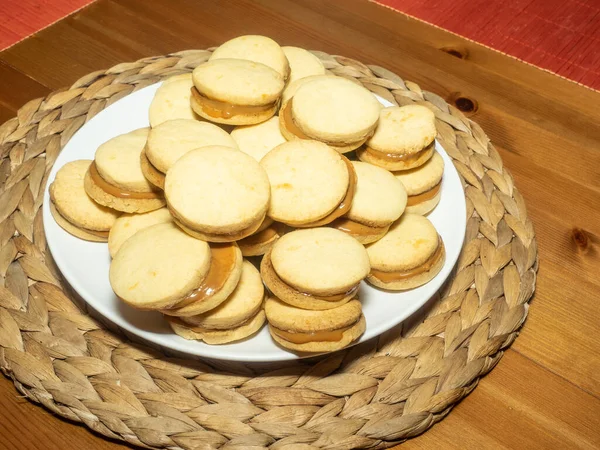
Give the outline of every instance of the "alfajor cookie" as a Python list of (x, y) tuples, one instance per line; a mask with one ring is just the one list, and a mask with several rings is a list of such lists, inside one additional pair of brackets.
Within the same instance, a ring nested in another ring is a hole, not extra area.
[(294, 140), (280, 145), (264, 156), (260, 163), (268, 175), (271, 189), (271, 199), (268, 214), (273, 220), (287, 224), (293, 227), (314, 227), (324, 225), (347, 213), (351, 206), (355, 188), (356, 178), (353, 167), (349, 160), (328, 146), (318, 141)]
[(128, 304), (136, 308), (150, 310), (170, 307), (176, 304), (201, 285), (211, 266), (211, 251), (208, 243), (191, 237), (171, 222), (154, 225), (138, 232), (127, 240), (121, 247), (112, 260), (109, 272), (110, 283), (116, 295)]
[(284, 86), (284, 79), (280, 74), (271, 68), (261, 63), (240, 59), (215, 59), (200, 65), (192, 72), (194, 87), (192, 91), (191, 106), (196, 113), (209, 121), (232, 125), (249, 125), (259, 123), (269, 119), (276, 113), (279, 105), (279, 99)]
[(391, 173), (384, 169), (367, 163), (352, 161), (357, 178), (356, 190), (350, 211), (329, 225), (347, 233), (354, 237), (363, 244), (375, 242), (386, 234), (391, 224), (401, 216), (405, 209), (407, 201), (407, 194), (401, 182)]
[(160, 208), (166, 204), (162, 192), (146, 179), (141, 169), (140, 158), (148, 136), (149, 128), (142, 128), (113, 138), (101, 145), (96, 151), (94, 161), (90, 166), (85, 177), (84, 184), (87, 194), (98, 203), (116, 210), (131, 213), (142, 213)]
[(93, 161), (87, 160), (78, 160), (66, 164), (57, 172), (56, 176), (49, 189), (51, 203), (50, 210), (54, 219), (64, 230), (77, 237), (85, 240), (97, 242), (107, 242), (109, 232), (121, 212), (102, 206), (95, 202), (89, 197), (84, 188), (84, 177)]
[(442, 180), (444, 169), (444, 162), (439, 153), (434, 152), (433, 156), (423, 165), (413, 169), (395, 172), (396, 178), (401, 181), (405, 188), (408, 196), (406, 212), (411, 213), (425, 215), (432, 211), (440, 201)]
[(338, 307), (324, 311), (314, 311), (297, 308), (269, 296), (265, 303), (265, 311), (271, 336), (278, 344), (287, 349), (298, 352), (329, 352), (342, 349), (358, 339), (365, 332), (366, 324), (359, 301), (353, 300)]
[(272, 149), (286, 141), (280, 131), (278, 117), (273, 117), (268, 120), (259, 124), (253, 125), (236, 127), (231, 133), (231, 137), (237, 144), (240, 150), (259, 161)]
[[(281, 104), (285, 105), (288, 100), (293, 97), (293, 96), (300, 87), (312, 81), (325, 77), (336, 77), (332, 74), (323, 74), (321, 75), (312, 75), (298, 79), (288, 83), (285, 88), (282, 94), (281, 100)], [(280, 112), (280, 120), (282, 120), (281, 111)]]
[(265, 316), (262, 307), (264, 296), (264, 287), (258, 270), (248, 261), (243, 261), (241, 277), (235, 289), (224, 302), (217, 307), (200, 315), (181, 318), (166, 317), (176, 333), (187, 339), (193, 339), (202, 340), (209, 344), (222, 344), (240, 340), (248, 337), (258, 331), (264, 322)]
[(149, 108), (149, 119), (151, 127), (155, 127), (168, 120), (181, 119), (188, 119), (197, 120), (198, 116), (193, 111), (190, 104), (191, 96), (191, 89), (193, 85), (191, 72), (186, 74), (178, 75), (166, 79), (156, 92)]
[(279, 238), (263, 258), (261, 265), (261, 274), (266, 285), (273, 294), (283, 301), (299, 308), (321, 310), (335, 308), (351, 300), (358, 291), (360, 281), (366, 277), (370, 269), (369, 258), (364, 247), (354, 238), (338, 230), (331, 228), (315, 228), (303, 230), (295, 230)]
[(255, 233), (241, 240), (237, 241), (237, 243), (245, 257), (264, 255), (280, 237), (288, 231), (289, 227), (283, 224), (276, 222), (269, 218), (266, 218), (264, 223), (269, 222), (267, 226), (259, 228)]
[(289, 63), (290, 71), (290, 75), (288, 79), (288, 86), (295, 81), (309, 76), (325, 74), (325, 69), (323, 64), (318, 57), (306, 50), (301, 48), (290, 46), (284, 46), (282, 49)]
[(284, 80), (288, 79), (290, 71), (290, 67), (284, 51), (277, 42), (267, 37), (258, 35), (245, 35), (237, 37), (226, 42), (213, 51), (209, 61), (221, 59), (236, 59), (247, 60), (264, 64), (279, 73)]
[(198, 238), (212, 242), (232, 242), (253, 234), (263, 222), (269, 205), (270, 195), (269, 179), (265, 171), (254, 158), (238, 150), (221, 146), (206, 146), (189, 152), (177, 160), (167, 173), (165, 184), (165, 194), (169, 209), (175, 220), (186, 232)]
[(380, 240), (367, 246), (367, 250), (371, 266), (371, 270), (367, 278), (368, 282), (378, 287), (396, 291), (412, 289), (427, 283), (439, 273), (445, 263), (445, 250), (443, 241), (430, 221), (421, 215), (405, 213), (400, 219), (391, 226), (387, 234)]
[(339, 77), (320, 76), (312, 81), (302, 84), (288, 101), (282, 107), (280, 113), (280, 124), (282, 133), (288, 140), (299, 139), (311, 139), (320, 141), (325, 143), (340, 153), (346, 153), (359, 147), (372, 135), (379, 119), (380, 104), (373, 95), (365, 88), (347, 79)]
[(357, 152), (358, 157), (363, 161), (371, 163), (392, 171), (411, 169), (423, 165), (432, 155), (434, 151), (434, 140), (436, 136), (435, 114), (425, 107), (420, 105), (408, 105), (400, 107), (393, 106), (382, 109), (377, 127), (372, 137)]
[(134, 214), (124, 213), (114, 223), (108, 235), (108, 247), (111, 258), (115, 255), (125, 241), (138, 232), (153, 225), (170, 222), (172, 221), (171, 215), (167, 208), (163, 208), (145, 213), (139, 214)]
[(148, 135), (148, 139), (141, 157), (141, 164), (143, 173), (150, 182), (160, 188), (164, 188), (165, 175), (172, 165), (182, 156), (191, 150), (210, 145), (216, 145), (238, 149), (237, 145), (233, 138), (225, 131), (214, 124), (187, 119), (177, 119), (167, 121), (151, 129)]

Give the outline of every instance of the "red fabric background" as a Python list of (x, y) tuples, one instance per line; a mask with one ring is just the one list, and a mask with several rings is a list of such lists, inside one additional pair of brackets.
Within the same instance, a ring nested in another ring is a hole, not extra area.
[[(600, 0), (374, 0), (377, 2), (431, 23), (488, 46), (596, 89), (600, 89)], [(13, 44), (88, 4), (94, 0), (0, 0), (0, 50)]]

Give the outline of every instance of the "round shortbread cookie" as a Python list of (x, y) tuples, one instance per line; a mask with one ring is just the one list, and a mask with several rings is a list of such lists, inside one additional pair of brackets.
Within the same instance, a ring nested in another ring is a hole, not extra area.
[(313, 228), (315, 229), (296, 230), (284, 235), (274, 244), (270, 254), (273, 267), (278, 276), (287, 284), (301, 292), (323, 296), (333, 295), (347, 292), (367, 276), (370, 270), (369, 257), (364, 247), (352, 237), (338, 230), (330, 228)]
[(247, 35), (237, 37), (226, 42), (213, 51), (208, 61), (223, 59), (236, 59), (247, 60), (261, 63), (273, 69), (281, 75), (284, 79), (288, 78), (290, 71), (290, 66), (283, 49), (278, 43), (268, 37), (257, 35)]
[(201, 340), (210, 345), (216, 345), (239, 341), (249, 337), (255, 334), (261, 329), (265, 322), (265, 315), (264, 311), (259, 311), (255, 316), (241, 326), (227, 330), (215, 330), (203, 329), (199, 327), (189, 327), (176, 318), (166, 317), (169, 324), (176, 334), (188, 340)]
[(118, 218), (111, 229), (108, 238), (108, 246), (111, 257), (114, 257), (124, 242), (138, 232), (153, 225), (170, 222), (172, 221), (172, 217), (167, 208), (162, 208), (157, 210), (141, 214), (131, 214), (125, 213)]
[(399, 218), (405, 210), (407, 199), (407, 193), (403, 186), (393, 174), (386, 170), (367, 163), (352, 161), (357, 177), (357, 185), (352, 205), (345, 217), (360, 223), (375, 227), (385, 227)]
[(198, 119), (198, 117), (192, 109), (190, 104), (191, 94), (191, 89), (193, 85), (192, 77), (191, 73), (171, 77), (165, 80), (157, 90), (149, 108), (149, 119), (151, 127), (155, 127), (168, 120), (181, 119)]
[(379, 118), (380, 104), (369, 90), (347, 79), (340, 77), (320, 77), (299, 87), (293, 96), (291, 110), (293, 121), (308, 137), (336, 145), (361, 142), (372, 134)]
[(158, 309), (170, 307), (189, 292), (199, 286), (206, 275), (211, 263), (211, 255), (209, 245), (205, 242), (193, 238), (181, 230), (173, 223), (161, 223), (138, 232), (124, 243), (111, 262), (109, 274), (110, 283), (116, 295), (131, 306), (142, 309)]
[(217, 307), (203, 314), (184, 318), (183, 322), (190, 325), (210, 329), (221, 330), (240, 326), (249, 319), (257, 314), (262, 305), (264, 296), (264, 287), (258, 270), (248, 261), (243, 262), (241, 277), (234, 291), (230, 294), (226, 300)]
[(218, 59), (199, 65), (193, 72), (194, 85), (201, 94), (211, 99), (235, 105), (263, 106), (277, 101), (284, 87), (284, 81), (280, 74), (271, 68), (263, 64), (240, 59)]
[(77, 228), (81, 228), (85, 231), (92, 231), (108, 232), (114, 224), (120, 212), (100, 205), (88, 196), (84, 188), (84, 179), (92, 160), (79, 160), (67, 163), (58, 171), (49, 189), (50, 197), (60, 216)]
[(259, 124), (253, 125), (236, 127), (231, 133), (231, 137), (237, 144), (240, 150), (259, 161), (271, 150), (281, 144), (287, 142), (281, 133), (279, 125), (279, 121), (277, 117), (273, 117), (268, 120)]
[(238, 145), (228, 133), (214, 124), (186, 119), (178, 119), (165, 122), (149, 131), (145, 152), (146, 156), (152, 165), (161, 172), (166, 173), (179, 158), (188, 152), (197, 148), (213, 145), (228, 147), (237, 149)]
[(276, 221), (286, 223), (292, 226), (310, 223), (327, 216), (340, 204), (348, 189), (350, 177), (349, 171), (341, 155), (324, 144), (316, 141), (295, 140), (284, 143), (272, 150), (262, 159), (260, 163), (267, 173), (271, 186), (271, 200), (268, 215)]
[(310, 76), (317, 75), (321, 75), (325, 73), (325, 69), (320, 59), (313, 54), (306, 50), (301, 48), (290, 46), (284, 46), (282, 49), (289, 63), (290, 71), (290, 75), (288, 79), (288, 86), (295, 81)]
[(248, 236), (260, 226), (269, 205), (270, 193), (269, 180), (266, 173), (256, 160), (247, 154), (231, 148), (219, 146), (207, 146), (187, 153), (178, 160), (167, 173), (165, 184), (165, 194), (169, 208), (178, 221), (188, 228), (201, 233), (223, 235), (231, 235), (235, 240), (243, 238), (235, 234), (248, 229)]
[(435, 114), (425, 106), (417, 105), (399, 106), (394, 106), (383, 108), (380, 113), (379, 122), (373, 136), (367, 141), (367, 145), (377, 151), (390, 154), (409, 155), (419, 152), (433, 142), (437, 133), (435, 123)]

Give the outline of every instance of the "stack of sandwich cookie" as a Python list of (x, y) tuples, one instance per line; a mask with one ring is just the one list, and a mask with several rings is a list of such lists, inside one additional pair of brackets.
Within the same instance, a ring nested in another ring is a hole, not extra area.
[(178, 335), (187, 339), (202, 340), (209, 344), (223, 344), (244, 339), (254, 334), (261, 328), (265, 321), (265, 314), (262, 309), (264, 294), (264, 287), (258, 270), (248, 261), (244, 261), (240, 280), (235, 289), (227, 299), (217, 307), (202, 314), (188, 317), (167, 317), (168, 322)]
[(279, 99), (284, 86), (284, 78), (272, 68), (260, 63), (239, 59), (214, 59), (198, 66), (193, 72), (194, 87), (192, 91), (191, 106), (198, 115), (212, 122), (233, 125), (248, 125), (260, 123), (272, 117), (277, 111), (279, 104)]
[(413, 169), (395, 172), (396, 178), (401, 181), (405, 188), (408, 196), (406, 212), (411, 213), (424, 215), (429, 213), (436, 207), (440, 200), (441, 196), (441, 187), (444, 168), (444, 161), (438, 152), (434, 152), (433, 156), (423, 165)]
[(368, 255), (364, 247), (355, 239), (340, 231), (330, 228), (317, 228), (293, 231), (279, 238), (272, 247), (264, 256), (261, 263), (261, 274), (266, 285), (272, 293), (282, 301), (298, 308), (317, 310), (334, 309), (346, 303), (356, 296), (361, 281), (368, 275), (370, 268)]
[(90, 166), (86, 174), (84, 182), (85, 190), (89, 196), (99, 204), (120, 211), (131, 213), (141, 213), (150, 211), (160, 208), (166, 204), (162, 192), (146, 179), (141, 168), (140, 157), (146, 143), (149, 129), (143, 128), (116, 137), (101, 145), (96, 151), (94, 161)]
[(356, 176), (352, 165), (349, 160), (321, 142), (304, 140), (295, 140), (280, 145), (263, 157), (260, 163), (268, 175), (271, 189), (271, 199), (268, 214), (273, 220), (295, 227), (315, 227), (327, 224), (347, 213), (351, 206), (356, 184)]
[(445, 250), (443, 241), (430, 221), (425, 217), (420, 215), (405, 213), (400, 219), (391, 226), (388, 233), (380, 240), (367, 246), (367, 250), (370, 261), (371, 270), (366, 280), (375, 286), (385, 289), (396, 291), (411, 289), (424, 285), (435, 277), (443, 267), (445, 259)]
[(187, 119), (176, 119), (174, 120), (166, 121), (150, 130), (141, 158), (141, 167), (146, 178), (154, 185), (164, 190), (165, 174), (179, 158), (190, 151), (204, 146), (215, 145), (238, 149), (237, 145), (233, 138), (226, 131), (211, 123)]
[(168, 172), (165, 181), (165, 194), (169, 209), (177, 224), (194, 237), (211, 242), (233, 242), (253, 234), (263, 223), (270, 202), (270, 189), (269, 180), (264, 170), (254, 158), (238, 150), (221, 146), (207, 146), (189, 152), (175, 162)]
[(357, 178), (356, 190), (351, 208), (347, 213), (329, 225), (347, 233), (354, 237), (363, 244), (375, 242), (386, 234), (391, 224), (399, 218), (404, 211), (407, 201), (407, 195), (402, 183), (386, 170), (367, 163), (352, 161)]
[(162, 85), (158, 88), (149, 108), (149, 119), (151, 127), (155, 127), (168, 120), (181, 119), (198, 119), (198, 117), (191, 108), (191, 89), (193, 85), (192, 77), (191, 73), (173, 76), (165, 80)]
[(332, 352), (343, 348), (355, 341), (364, 333), (366, 326), (360, 302), (356, 300), (352, 300), (337, 308), (323, 311), (306, 310), (297, 308), (273, 298), (267, 298), (265, 305), (265, 311), (271, 336), (278, 344), (287, 349), (298, 352)]
[(87, 160), (80, 160), (65, 164), (57, 173), (55, 178), (49, 189), (50, 197), (50, 211), (57, 224), (70, 234), (82, 239), (95, 242), (107, 242), (109, 233), (121, 212), (99, 205), (90, 198), (84, 188), (84, 177), (93, 161)]
[(137, 214), (124, 213), (115, 221), (108, 235), (108, 247), (111, 258), (115, 255), (125, 241), (141, 230), (160, 223), (167, 223), (172, 221), (172, 217), (166, 206), (159, 209), (145, 213)]
[(434, 140), (436, 136), (435, 116), (428, 108), (418, 105), (409, 105), (400, 107), (388, 107), (381, 110), (378, 124), (374, 134), (357, 152), (358, 157), (363, 161), (379, 166), (392, 171), (413, 169), (424, 164), (434, 153)]
[(300, 139), (317, 140), (325, 143), (340, 153), (349, 152), (361, 146), (373, 133), (378, 121), (381, 105), (369, 91), (351, 81), (341, 77), (321, 76), (311, 81), (304, 83), (297, 89), (292, 97), (282, 106), (280, 114), (280, 122), (282, 134), (289, 140)]

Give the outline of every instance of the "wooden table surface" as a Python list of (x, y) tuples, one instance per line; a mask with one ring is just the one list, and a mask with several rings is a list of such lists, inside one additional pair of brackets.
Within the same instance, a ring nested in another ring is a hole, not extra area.
[[(139, 58), (193, 48), (205, 48), (242, 34), (265, 34), (282, 43), (346, 56), (385, 67), (454, 103), (458, 98), (470, 98), (475, 108), (469, 115), (482, 126), (498, 149), (525, 199), (537, 233), (540, 263), (536, 293), (523, 331), (495, 369), (441, 423), (404, 445), (408, 449), (517, 448), (600, 448), (600, 188), (600, 94), (365, 0), (322, 1), (318, 0), (203, 1), (197, 0), (101, 0), (0, 53), (0, 123), (12, 117), (25, 102), (66, 86), (87, 73)], [(0, 449), (126, 448), (60, 419), (19, 397), (10, 381), (0, 379)]]

